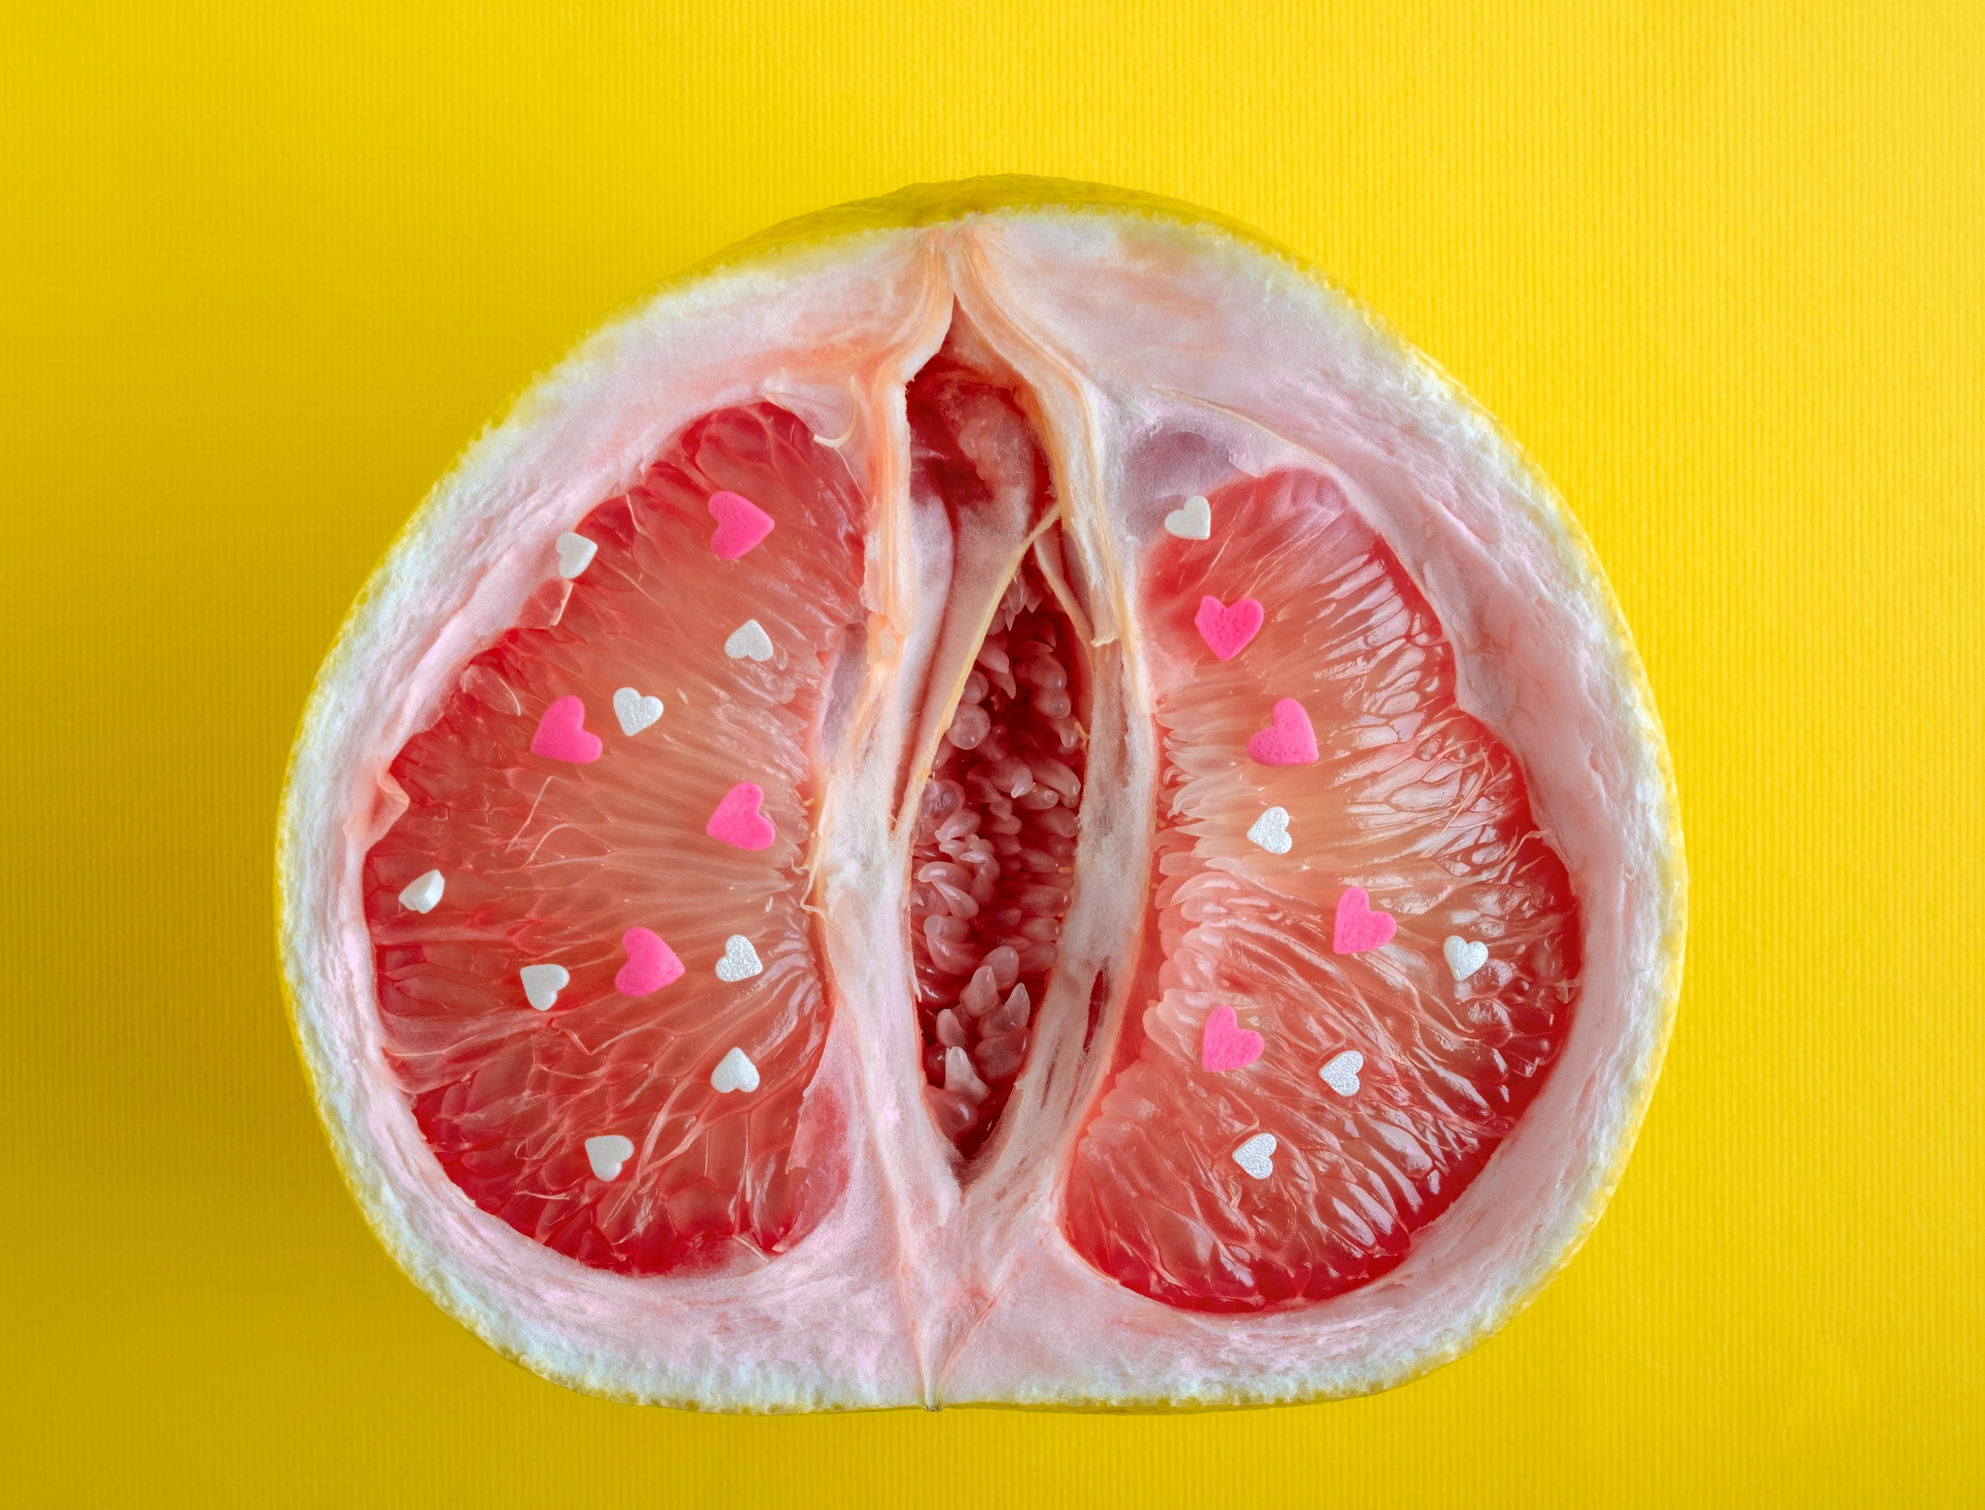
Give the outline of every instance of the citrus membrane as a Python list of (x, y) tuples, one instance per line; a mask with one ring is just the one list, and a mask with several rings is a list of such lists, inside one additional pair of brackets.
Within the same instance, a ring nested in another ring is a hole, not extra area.
[(466, 455), (383, 565), (320, 677), (292, 765), (281, 848), (285, 959), (303, 1051), (340, 1161), (376, 1229), (418, 1282), (497, 1347), (556, 1380), (617, 1397), (755, 1410), (970, 1400), (1075, 1404), (1234, 1403), (1358, 1393), (1418, 1374), (1500, 1325), (1571, 1254), (1617, 1180), (1665, 1045), (1680, 963), (1683, 869), (1665, 752), (1633, 650), (1589, 552), (1548, 490), (1451, 385), (1291, 259), (1189, 208), (1025, 179), (916, 191), (783, 230), (666, 290), (583, 345)]

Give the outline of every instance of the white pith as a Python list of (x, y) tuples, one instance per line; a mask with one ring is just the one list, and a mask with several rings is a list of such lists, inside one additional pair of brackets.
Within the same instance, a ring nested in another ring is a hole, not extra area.
[[(856, 235), (678, 288), (594, 336), (477, 443), (428, 501), (374, 578), (319, 680), (295, 752), (280, 836), (284, 955), (302, 1049), (341, 1165), (380, 1236), (418, 1284), (494, 1346), (548, 1377), (605, 1396), (728, 1409), (798, 1409), (971, 1402), (1089, 1405), (1252, 1403), (1361, 1393), (1409, 1378), (1465, 1350), (1512, 1315), (1575, 1250), (1617, 1180), (1660, 1063), (1681, 960), (1682, 860), (1660, 733), (1611, 597), (1561, 507), (1488, 420), (1334, 291), (1226, 232), (1139, 213), (1050, 207)], [(1166, 506), (1127, 507), (1121, 482), (1136, 435), (1165, 424), (1214, 438), (1242, 473), (1292, 463), (1331, 473), (1424, 591), (1455, 647), (1459, 698), (1521, 761), (1537, 819), (1568, 866), (1587, 927), (1579, 1012), (1545, 1088), (1484, 1171), (1390, 1274), (1340, 1298), (1295, 1310), (1237, 1317), (1179, 1311), (1124, 1290), (1073, 1254), (1055, 1222), (1070, 1126), (1096, 1096), (1120, 999), (1090, 1053), (1082, 1050), (1091, 979), (1135, 938), (1145, 894), (1098, 878), (1143, 874), (1157, 753), (1135, 676), (1097, 682), (1077, 897), (1031, 1055), (983, 1169), (964, 1191), (920, 1102), (920, 1045), (900, 940), (907, 833), (891, 821), (898, 757), (929, 721), (920, 699), (936, 633), (909, 528), (903, 386), (943, 341), (955, 307), (1030, 389), (1103, 656), (1138, 664), (1133, 598), (1140, 545), (1162, 535)], [(591, 1269), (536, 1244), (468, 1202), (428, 1150), (383, 1057), (359, 867), (396, 809), (378, 782), (407, 738), (436, 714), (462, 663), (512, 623), (560, 534), (633, 480), (684, 424), (713, 409), (763, 397), (790, 408), (841, 451), (877, 506), (866, 592), (879, 620), (855, 750), (822, 816), (815, 860), (835, 1015), (795, 1159), (845, 1170), (843, 1198), (798, 1248), (747, 1274), (636, 1279)]]

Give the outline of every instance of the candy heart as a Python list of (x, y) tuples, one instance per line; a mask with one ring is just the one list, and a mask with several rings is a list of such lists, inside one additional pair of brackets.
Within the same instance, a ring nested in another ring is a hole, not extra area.
[(566, 969), (554, 963), (523, 966), (518, 973), (530, 1005), (540, 1011), (549, 1010), (556, 1002), (559, 991), (569, 983), (570, 977)]
[(711, 539), (711, 550), (720, 560), (734, 560), (744, 555), (764, 539), (774, 526), (772, 518), (743, 496), (730, 491), (719, 491), (708, 499), (708, 510), (719, 523)]
[(400, 902), (414, 912), (424, 914), (428, 912), (441, 900), (445, 887), (445, 881), (440, 871), (431, 869), (407, 885), (399, 894)]
[(569, 763), (589, 763), (598, 759), (602, 750), (602, 740), (583, 729), (584, 705), (580, 697), (568, 695), (556, 700), (545, 710), (529, 747), (533, 754)]
[(594, 1175), (604, 1181), (611, 1181), (618, 1176), (626, 1160), (632, 1156), (635, 1145), (627, 1138), (620, 1135), (603, 1135), (585, 1139), (584, 1147)]
[(735, 1090), (754, 1091), (759, 1087), (760, 1080), (757, 1068), (739, 1047), (733, 1047), (721, 1059), (712, 1074), (710, 1084), (720, 1093), (726, 1094)]
[(1234, 1009), (1228, 1005), (1218, 1005), (1210, 1012), (1203, 1028), (1201, 1050), (1201, 1067), (1212, 1072), (1223, 1072), (1242, 1068), (1258, 1059), (1264, 1051), (1264, 1040), (1259, 1033), (1239, 1027)]
[(1333, 951), (1339, 954), (1353, 954), (1381, 947), (1393, 937), (1397, 924), (1390, 914), (1370, 909), (1366, 890), (1351, 886), (1340, 899), (1334, 915)]
[(715, 972), (720, 980), (730, 983), (756, 976), (762, 972), (763, 966), (750, 940), (742, 935), (731, 935), (726, 942), (725, 953), (715, 967)]
[(764, 850), (772, 844), (776, 836), (774, 825), (759, 812), (763, 797), (762, 787), (750, 782), (740, 782), (733, 786), (720, 802), (706, 826), (706, 833), (721, 842), (745, 850)]
[(612, 703), (615, 714), (624, 735), (631, 736), (637, 734), (659, 720), (664, 710), (662, 699), (651, 695), (644, 696), (633, 687), (622, 687), (615, 692)]
[(1486, 943), (1479, 941), (1468, 941), (1458, 936), (1449, 936), (1444, 940), (1443, 952), (1454, 979), (1458, 983), (1467, 979), (1487, 962), (1488, 950)]
[(648, 995), (677, 980), (684, 974), (684, 967), (676, 954), (655, 932), (643, 927), (633, 927), (624, 933), (622, 943), (628, 960), (615, 977), (615, 989), (624, 996), (637, 997)]
[(556, 543), (560, 577), (567, 579), (575, 578), (582, 573), (594, 557), (598, 548), (595, 542), (577, 533), (567, 532), (558, 536)]
[(1292, 840), (1287, 830), (1289, 815), (1283, 807), (1275, 806), (1265, 810), (1248, 831), (1246, 837), (1256, 845), (1272, 853), (1286, 854), (1292, 846)]
[(1264, 621), (1264, 610), (1259, 602), (1250, 598), (1244, 598), (1227, 607), (1216, 596), (1204, 596), (1194, 621), (1204, 641), (1216, 657), (1223, 662), (1233, 659), (1258, 633)]
[(1314, 763), (1319, 757), (1313, 729), (1307, 713), (1296, 700), (1284, 698), (1274, 703), (1271, 727), (1256, 733), (1249, 740), (1248, 749), (1251, 757), (1262, 765), (1290, 765)]
[(1167, 532), (1181, 539), (1202, 540), (1210, 538), (1211, 520), (1210, 504), (1206, 498), (1196, 495), (1187, 499), (1182, 507), (1167, 514), (1164, 523)]
[(733, 659), (750, 658), (760, 663), (769, 660), (773, 654), (774, 647), (767, 633), (755, 619), (749, 619), (727, 638), (724, 647), (726, 655)]
[(1250, 1138), (1232, 1153), (1232, 1158), (1246, 1173), (1259, 1180), (1265, 1180), (1274, 1173), (1273, 1157), (1278, 1145), (1274, 1136), (1266, 1133), (1260, 1133)]
[(1320, 1071), (1320, 1077), (1334, 1092), (1347, 1097), (1357, 1094), (1361, 1084), (1358, 1075), (1364, 1064), (1363, 1055), (1358, 1051), (1353, 1050), (1340, 1053), (1325, 1064)]

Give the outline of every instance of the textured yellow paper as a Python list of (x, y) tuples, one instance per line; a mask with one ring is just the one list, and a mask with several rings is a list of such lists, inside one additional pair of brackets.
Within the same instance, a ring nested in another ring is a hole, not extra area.
[[(0, 1501), (28, 1505), (1513, 1505), (1951, 1505), (1985, 1501), (1980, 915), (1985, 794), (1985, 8), (1955, 5), (1033, 3), (894, 5), (890, 4), (14, 5), (0, 25), (0, 269), (5, 275), (4, 977), (9, 989), (0, 1094), (7, 1172), (0, 1291), (10, 1386), (0, 1425)], [(1610, 571), (1667, 719), (1688, 826), (1693, 925), (1680, 1024), (1637, 1156), (1592, 1243), (1526, 1315), (1468, 1359), (1385, 1397), (1242, 1414), (1117, 1418), (968, 1411), (766, 1421), (646, 1411), (573, 1396), (511, 1367), (434, 1309), (385, 1259), (337, 1181), (287, 1035), (271, 949), (273, 809), (294, 720), (339, 617), (416, 500), (501, 401), (587, 327), (661, 277), (785, 216), (916, 182), (1003, 170), (1100, 180), (1180, 197), (1242, 219), (1328, 268), (1495, 411), (1562, 490)]]

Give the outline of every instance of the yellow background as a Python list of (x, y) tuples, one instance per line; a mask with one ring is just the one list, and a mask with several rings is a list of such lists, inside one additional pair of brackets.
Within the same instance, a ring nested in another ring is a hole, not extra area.
[[(1, 1499), (20, 1504), (599, 1505), (1943, 1505), (1983, 1499), (1981, 841), (1985, 783), (1985, 6), (1880, 4), (1035, 3), (28, 4), (0, 18), (0, 307), (5, 319), (4, 956)], [(643, 1410), (573, 1396), (502, 1361), (425, 1301), (369, 1237), (321, 1139), (284, 1021), (271, 940), (274, 807), (295, 718), (345, 607), (419, 497), (502, 400), (588, 326), (662, 276), (782, 217), (912, 182), (1018, 169), (1174, 194), (1243, 219), (1328, 268), (1495, 411), (1567, 495), (1613, 578), (1666, 717), (1689, 829), (1693, 928), (1678, 1032), (1635, 1160), (1597, 1236), (1531, 1310), (1465, 1361), (1380, 1398), (1237, 1414), (1112, 1418), (971, 1411), (763, 1421)]]

